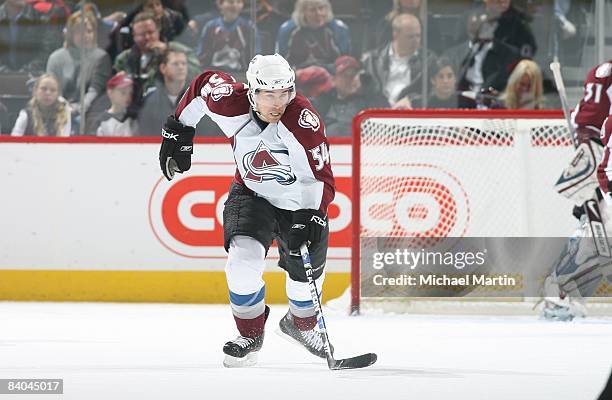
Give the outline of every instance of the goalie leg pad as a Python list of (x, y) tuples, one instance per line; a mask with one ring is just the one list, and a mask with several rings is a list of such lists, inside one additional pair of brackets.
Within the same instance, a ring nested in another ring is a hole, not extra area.
[(612, 260), (598, 255), (594, 242), (590, 236), (588, 227), (583, 225), (578, 234), (569, 239), (567, 244), (556, 263), (552, 272), (545, 282), (544, 293), (545, 297), (564, 297), (566, 294), (576, 298), (593, 296), (597, 294), (597, 290), (603, 282), (605, 271), (612, 268)]

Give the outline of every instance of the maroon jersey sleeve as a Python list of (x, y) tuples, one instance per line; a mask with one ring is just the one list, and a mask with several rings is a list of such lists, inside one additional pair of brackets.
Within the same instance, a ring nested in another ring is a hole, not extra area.
[(206, 71), (198, 76), (193, 80), (181, 99), (175, 111), (175, 116), (179, 121), (185, 125), (195, 127), (200, 120), (205, 115), (213, 116), (232, 117), (249, 113), (249, 104), (247, 96), (247, 87), (242, 83), (236, 82), (232, 76), (224, 72), (218, 71)]
[(612, 113), (612, 60), (593, 68), (588, 74), (584, 86), (584, 94), (578, 105), (572, 113), (572, 118), (573, 122), (577, 128), (579, 138), (582, 142), (590, 137), (597, 137), (604, 120)]
[[(298, 176), (305, 180), (313, 180), (322, 184), (321, 189), (312, 190), (317, 196), (315, 203), (320, 211), (327, 215), (327, 208), (334, 198), (335, 194), (335, 182), (331, 167), (331, 161), (329, 153), (329, 144), (326, 137), (324, 123), (319, 115), (306, 98), (298, 94), (286, 110), (279, 124), (279, 135), (284, 136), (290, 152), (291, 166)], [(304, 204), (314, 204), (309, 201)], [(303, 208), (312, 208), (309, 205)]]
[(604, 193), (608, 193), (612, 191), (612, 161), (610, 157), (610, 152), (612, 144), (608, 139), (612, 134), (612, 114), (605, 120), (601, 130), (601, 138), (607, 143), (605, 146), (603, 159), (598, 167), (597, 176), (600, 188)]

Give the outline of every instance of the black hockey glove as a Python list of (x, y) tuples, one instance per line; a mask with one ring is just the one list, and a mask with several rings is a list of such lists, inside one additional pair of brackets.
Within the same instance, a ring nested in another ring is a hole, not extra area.
[(320, 211), (312, 209), (302, 209), (294, 211), (292, 221), (292, 225), (289, 231), (288, 240), (288, 245), (291, 255), (300, 255), (300, 246), (305, 242), (309, 245), (316, 244), (321, 241), (323, 232), (327, 224), (327, 221), (325, 217)]
[(176, 172), (181, 173), (190, 169), (191, 165), (191, 155), (193, 152), (193, 139), (195, 135), (195, 129), (189, 126), (185, 126), (181, 123), (172, 115), (168, 117), (162, 131), (162, 135), (163, 139), (159, 155), (161, 169), (165, 177), (170, 181)]
[(575, 218), (579, 220), (581, 219), (582, 215), (586, 214), (585, 213), (585, 210), (583, 206), (579, 206), (575, 205), (573, 208), (572, 213)]

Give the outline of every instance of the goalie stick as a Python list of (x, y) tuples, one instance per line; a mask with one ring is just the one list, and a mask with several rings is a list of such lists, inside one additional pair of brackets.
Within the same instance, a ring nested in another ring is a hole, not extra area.
[[(612, 257), (609, 242), (606, 233), (598, 203), (596, 199), (589, 199), (582, 205), (591, 231), (595, 246), (599, 256)], [(550, 66), (560, 99), (562, 108), (574, 147), (578, 147), (579, 143), (571, 121), (570, 111), (565, 88), (560, 68), (560, 62), (554, 61)]]
[(309, 252), (306, 243), (300, 245), (300, 250), (312, 299), (315, 309), (317, 322), (324, 347), (328, 366), (331, 370), (354, 369), (367, 367), (375, 363), (378, 356), (374, 353), (368, 353), (349, 358), (336, 360), (331, 352), (329, 339), (323, 314), (316, 285), (312, 276), (312, 267)]

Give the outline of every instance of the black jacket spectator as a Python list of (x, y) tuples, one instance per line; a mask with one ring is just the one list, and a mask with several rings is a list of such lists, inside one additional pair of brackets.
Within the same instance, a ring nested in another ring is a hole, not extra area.
[[(475, 90), (478, 92), (482, 89), (488, 90), (491, 88), (499, 92), (504, 90), (511, 72), (520, 59), (520, 55), (516, 52), (514, 48), (505, 44), (505, 43), (494, 40), (492, 46), (486, 55), (482, 63), (482, 71), (483, 83)], [(458, 68), (459, 72), (458, 87), (459, 91), (471, 90), (475, 89), (471, 84), (468, 78), (467, 71), (475, 62), (476, 48), (485, 44), (481, 43), (474, 43), (471, 48), (467, 46), (461, 47), (463, 56), (459, 55), (456, 49), (446, 54), (452, 58), (454, 53), (455, 60), (462, 60)], [(475, 108), (476, 103), (469, 99), (460, 96), (459, 108)]]
[(9, 9), (13, 8), (8, 3), (21, 3), (20, 1), (10, 0), (6, 0), (0, 7), (0, 71), (17, 71), (21, 70), (36, 71), (40, 71), (44, 70), (44, 53), (43, 40), (46, 27), (46, 23), (43, 19), (43, 15), (38, 12), (29, 4), (25, 4), (19, 13), (11, 18)]
[[(463, 60), (458, 68), (458, 87), (460, 91), (470, 90), (476, 92), (492, 89), (499, 92), (504, 90), (511, 72), (521, 59), (533, 57), (537, 48), (536, 41), (529, 27), (527, 17), (511, 6), (497, 17), (488, 14), (486, 9), (478, 9), (470, 15), (466, 24), (466, 30), (470, 36), (468, 40), (447, 54), (451, 58)], [(472, 100), (465, 97), (460, 97), (459, 106), (463, 108), (476, 108), (476, 103)]]
[(497, 29), (495, 30), (494, 39), (503, 43), (513, 48), (513, 50), (519, 54), (521, 58), (532, 58), (535, 54), (537, 49), (537, 45), (533, 34), (529, 25), (528, 17), (524, 14), (511, 6), (510, 8), (499, 17)]
[[(533, 58), (537, 50), (537, 46), (535, 38), (529, 24), (530, 20), (528, 16), (511, 5), (508, 9), (502, 13), (498, 17), (492, 16), (488, 16), (495, 24), (493, 35), (493, 39), (506, 45), (512, 48), (515, 54), (519, 54), (521, 58)], [(458, 44), (470, 40), (469, 26), (470, 20), (475, 16), (482, 16), (487, 15), (487, 9), (483, 5), (467, 13), (462, 23), (457, 32)]]

